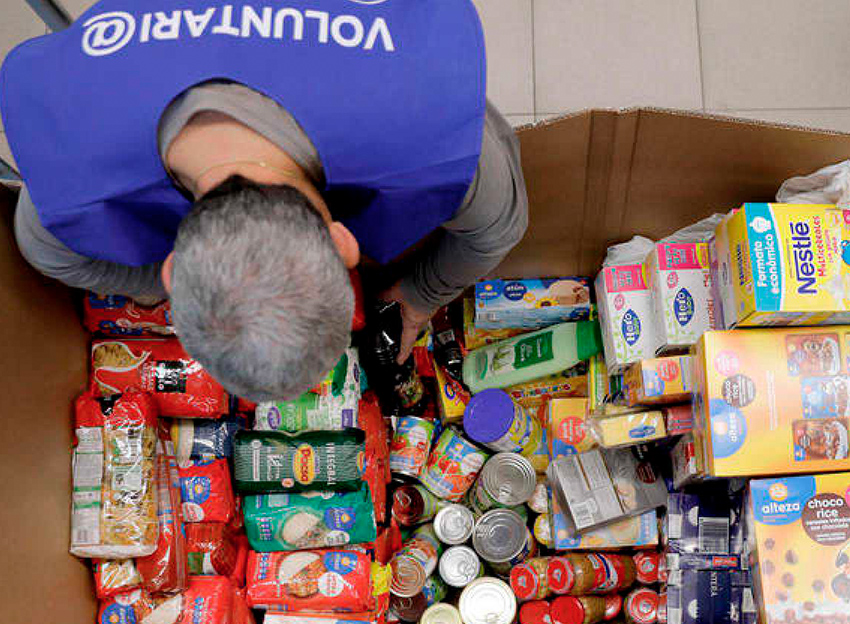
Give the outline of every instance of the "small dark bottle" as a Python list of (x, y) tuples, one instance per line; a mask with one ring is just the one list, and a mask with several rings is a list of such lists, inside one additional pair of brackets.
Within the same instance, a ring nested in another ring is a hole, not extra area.
[(374, 367), (370, 380), (380, 389), (383, 397), (390, 400), (400, 409), (402, 414), (415, 414), (424, 396), (424, 385), (416, 370), (412, 354), (401, 366), (396, 362), (400, 349), (400, 340), (402, 329), (400, 306), (397, 302), (378, 302), (375, 307), (375, 313), (370, 321), (369, 336), (369, 359), (373, 360)]
[(450, 376), (458, 382), (462, 382), (463, 354), (458, 336), (449, 314), (448, 306), (444, 306), (435, 313), (431, 320), (433, 332), (434, 354), (437, 364), (443, 367)]

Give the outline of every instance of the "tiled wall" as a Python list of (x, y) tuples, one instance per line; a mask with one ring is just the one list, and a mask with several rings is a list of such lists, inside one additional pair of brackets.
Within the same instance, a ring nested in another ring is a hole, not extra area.
[[(517, 125), (584, 108), (646, 105), (697, 110), (846, 131), (850, 128), (850, 1), (833, 0), (474, 0), (482, 16), (488, 48), (488, 97)], [(23, 0), (2, 0), (0, 11), (0, 59), (18, 42), (44, 32), (44, 27)], [(93, 2), (89, 0), (59, 0), (75, 18)], [(0, 129), (0, 156), (10, 158)]]

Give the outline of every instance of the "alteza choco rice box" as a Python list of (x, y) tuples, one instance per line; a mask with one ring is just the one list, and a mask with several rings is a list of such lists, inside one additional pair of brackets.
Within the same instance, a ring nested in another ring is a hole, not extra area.
[(704, 453), (707, 473), (719, 477), (772, 475), (850, 470), (850, 326), (737, 330), (707, 332), (697, 345), (693, 359), (695, 390), (695, 434)]
[(719, 225), (714, 237), (718, 247), (717, 278), (730, 287), (719, 289), (724, 297), (722, 304), (726, 326), (811, 325), (850, 323), (850, 210), (842, 210), (833, 206), (748, 203)]
[(850, 624), (850, 473), (840, 473), (755, 480), (750, 483), (747, 523), (754, 587), (762, 624), (788, 624), (804, 622), (820, 622), (832, 624)]

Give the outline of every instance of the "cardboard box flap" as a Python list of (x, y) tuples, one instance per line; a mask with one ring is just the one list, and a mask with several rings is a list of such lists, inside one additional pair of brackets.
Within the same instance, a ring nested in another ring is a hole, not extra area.
[(592, 276), (597, 272), (608, 246), (639, 234), (657, 239), (715, 212), (725, 212), (745, 201), (771, 201), (783, 180), (843, 160), (850, 154), (850, 135), (680, 111), (656, 109), (590, 110), (519, 130), (524, 172), (530, 203), (530, 224), (525, 238), (494, 273), (500, 277), (534, 277), (577, 274)]

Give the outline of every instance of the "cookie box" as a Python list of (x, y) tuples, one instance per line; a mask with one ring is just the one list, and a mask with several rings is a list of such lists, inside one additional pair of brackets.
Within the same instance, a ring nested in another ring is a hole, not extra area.
[(508, 328), (539, 329), (558, 323), (590, 319), (591, 309), (589, 279), (582, 277), (567, 277), (552, 279), (491, 280), (477, 283), (475, 289), (475, 327), (491, 330)]
[(693, 386), (691, 376), (691, 356), (675, 356), (643, 360), (630, 366), (624, 374), (625, 393), (629, 405), (641, 405), (674, 404), (689, 401), (691, 396)]

